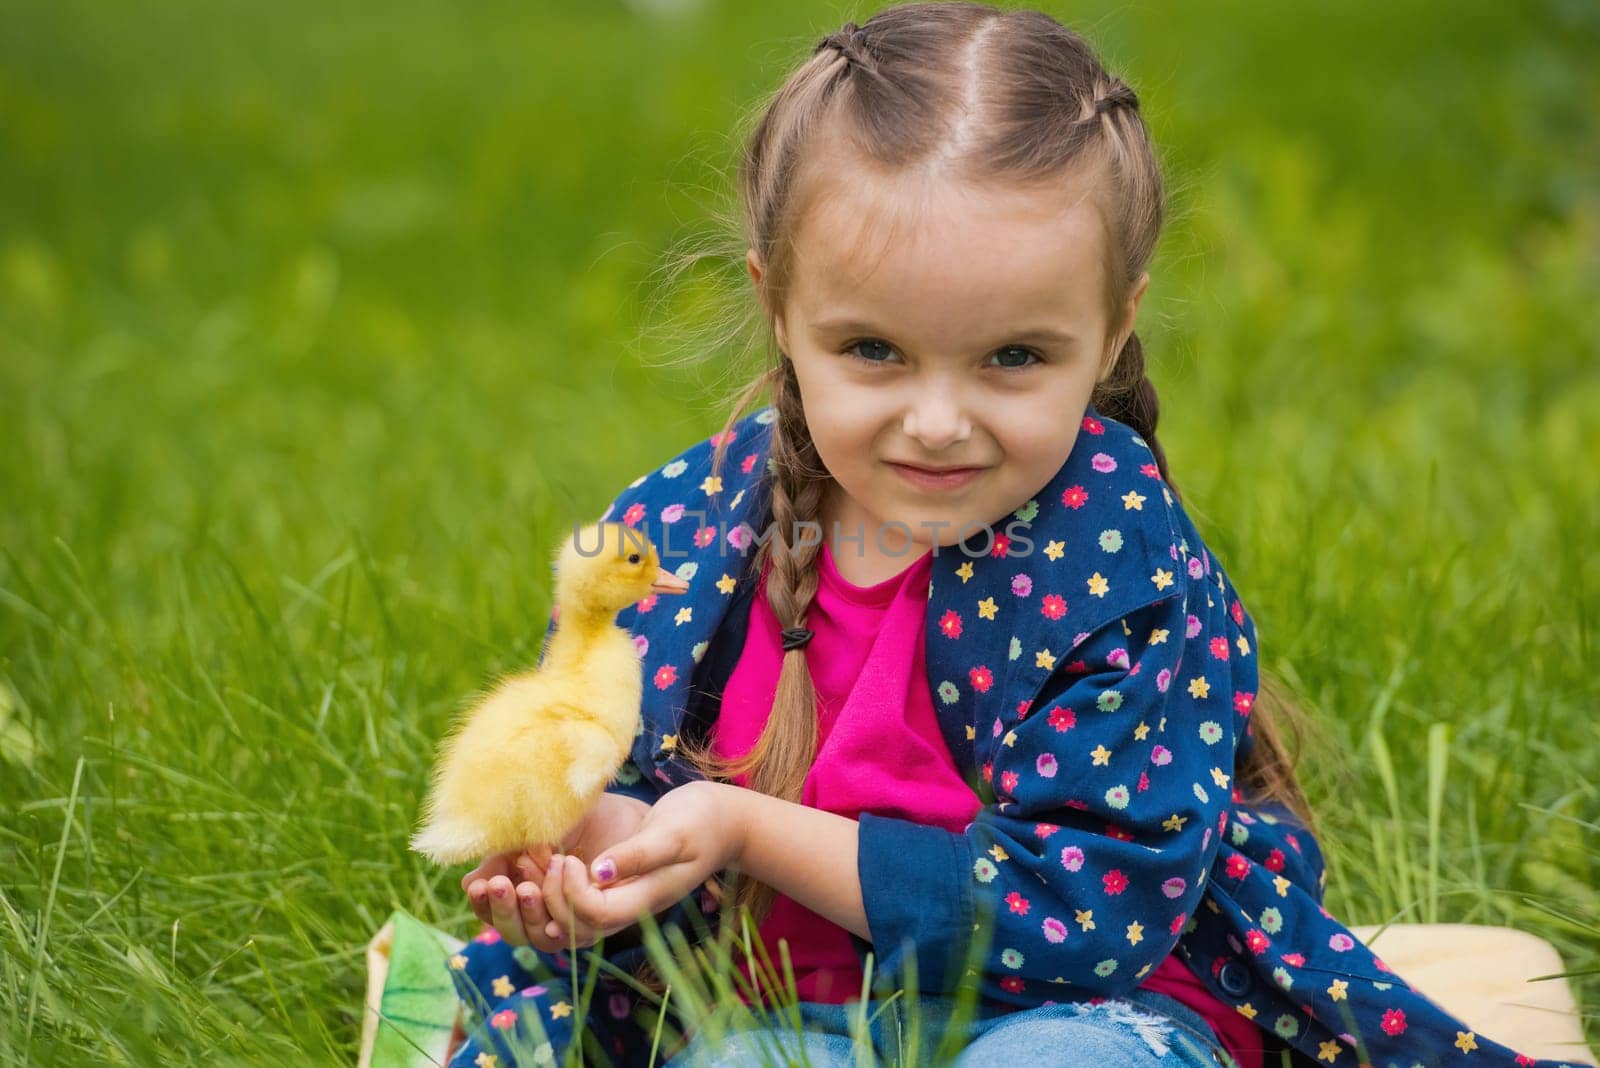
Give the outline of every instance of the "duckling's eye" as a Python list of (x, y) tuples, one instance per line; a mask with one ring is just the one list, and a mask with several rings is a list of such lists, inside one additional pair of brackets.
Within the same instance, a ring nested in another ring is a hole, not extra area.
[(628, 558), (628, 562), (634, 564), (639, 563), (641, 558), (639, 553), (631, 553)]

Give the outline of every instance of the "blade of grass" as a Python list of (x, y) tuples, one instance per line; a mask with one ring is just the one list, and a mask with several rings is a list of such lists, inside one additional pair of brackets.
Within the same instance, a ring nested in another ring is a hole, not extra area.
[(30, 1051), (45, 963), (51, 923), (66, 850), (85, 766), (85, 758), (80, 756), (76, 763), (73, 781), (56, 853), (56, 858), (44, 908), (40, 918), (39, 931), (34, 948), (34, 963), (30, 981), (30, 993), (23, 1040), (24, 1060)]
[(1448, 757), (1449, 724), (1437, 721), (1430, 726), (1428, 737), (1428, 883), (1425, 914), (1425, 923), (1438, 923), (1439, 867), (1441, 847), (1440, 831)]

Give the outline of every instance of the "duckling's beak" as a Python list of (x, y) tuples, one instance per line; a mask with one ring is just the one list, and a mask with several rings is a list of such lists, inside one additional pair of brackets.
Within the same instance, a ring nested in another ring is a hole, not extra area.
[(680, 578), (663, 568), (658, 568), (658, 574), (656, 580), (651, 587), (652, 592), (678, 594), (685, 593), (690, 589), (687, 581)]

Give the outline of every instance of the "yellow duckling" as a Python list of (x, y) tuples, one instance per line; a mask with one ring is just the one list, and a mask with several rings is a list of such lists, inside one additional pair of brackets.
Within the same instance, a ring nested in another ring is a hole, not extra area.
[(556, 554), (556, 625), (541, 664), (533, 670), (503, 678), (464, 715), (443, 745), (422, 827), (411, 840), (411, 847), (441, 865), (550, 844), (558, 851), (563, 836), (591, 809), (626, 757), (639, 725), (642, 690), (642, 663), (631, 634), (616, 624), (616, 613), (653, 593), (685, 593), (689, 584), (661, 567), (655, 547), (643, 533), (615, 522), (585, 525)]

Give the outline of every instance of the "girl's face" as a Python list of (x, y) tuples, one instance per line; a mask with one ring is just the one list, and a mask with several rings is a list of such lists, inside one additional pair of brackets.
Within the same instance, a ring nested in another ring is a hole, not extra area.
[[(847, 184), (818, 191), (795, 236), (793, 275), (785, 305), (772, 316), (778, 345), (794, 364), (807, 423), (821, 459), (833, 476), (820, 521), (836, 557), (892, 555), (905, 563), (931, 545), (950, 546), (1022, 506), (1056, 475), (1072, 448), (1093, 388), (1106, 375), (1132, 324), (1149, 275), (1142, 275), (1114, 324), (1105, 317), (1104, 229), (1089, 199), (1070, 187), (1028, 190), (982, 188), (940, 180), (885, 178), (858, 167)], [(902, 467), (969, 470), (941, 485)], [(747, 262), (759, 291), (762, 268), (752, 249)], [(834, 539), (865, 532), (865, 544)]]

